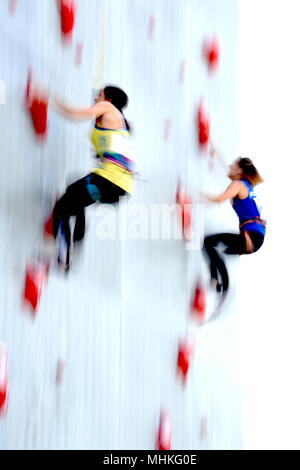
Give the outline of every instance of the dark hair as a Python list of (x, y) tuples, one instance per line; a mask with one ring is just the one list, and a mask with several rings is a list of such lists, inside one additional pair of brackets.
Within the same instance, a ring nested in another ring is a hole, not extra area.
[(127, 107), (128, 101), (128, 97), (126, 93), (121, 89), (117, 87), (113, 86), (106, 86), (103, 90), (105, 98), (109, 101), (122, 113), (127, 130), (130, 131), (130, 126), (126, 119), (125, 118), (123, 112), (123, 108)]
[(264, 181), (263, 179), (254, 165), (251, 159), (239, 157), (237, 161), (237, 163), (242, 170), (244, 175), (245, 179), (248, 179), (250, 183), (254, 186)]

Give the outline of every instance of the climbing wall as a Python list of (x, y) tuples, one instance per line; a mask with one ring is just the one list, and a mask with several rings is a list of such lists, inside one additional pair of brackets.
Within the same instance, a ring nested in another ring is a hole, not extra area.
[[(239, 360), (240, 353), (238, 307), (235, 297), (236, 282), (217, 322), (204, 324), (190, 314), (197, 280), (204, 286), (209, 276), (200, 251), (182, 240), (150, 236), (151, 208), (175, 204), (178, 177), (195, 198), (195, 189), (215, 193), (225, 188), (227, 183), (224, 170), (215, 156), (210, 156), (205, 141), (206, 126), (201, 117), (201, 139), (197, 119), (200, 104), (209, 117), (211, 139), (230, 158), (235, 155), (237, 133), (236, 96), (237, 2), (233, 0), (153, 0), (101, 0), (77, 1), (74, 31), (67, 33), (72, 21), (66, 16), (62, 35), (60, 9), (55, 1), (20, 0), (0, 3), (0, 78), (6, 85), (6, 103), (0, 107), (1, 163), (0, 183), (1, 219), (0, 230), (1, 288), (0, 339), (5, 342), (9, 391), (8, 406), (0, 421), (0, 449), (156, 449), (160, 420), (163, 429), (167, 418), (171, 424), (173, 449), (235, 449), (241, 447)], [(54, 250), (43, 236), (43, 225), (56, 198), (70, 182), (87, 173), (92, 167), (88, 134), (91, 123), (71, 123), (48, 109), (47, 135), (42, 139), (35, 134), (25, 95), (30, 69), (35, 82), (74, 105), (88, 106), (95, 89), (106, 83), (116, 84), (126, 89), (130, 102), (126, 115), (132, 126), (135, 140), (138, 172), (135, 195), (113, 214), (117, 224), (126, 208), (129, 224), (142, 219), (130, 233), (114, 239), (101, 239), (101, 213), (95, 205), (88, 209), (86, 240), (82, 251), (76, 255), (68, 278), (54, 268), (44, 272), (46, 280), (38, 308), (32, 312), (22, 301), (26, 268)], [(207, 210), (194, 204), (194, 226), (201, 235), (221, 230), (237, 230), (237, 223), (228, 204)], [(230, 277), (234, 280), (238, 274), (238, 260), (229, 260)], [(179, 341), (188, 341), (192, 352), (183, 347), (178, 358)], [(190, 366), (185, 379), (178, 372), (178, 363), (185, 372), (190, 358)], [(213, 309), (213, 301), (208, 293), (206, 310)], [(166, 448), (171, 444), (167, 440), (159, 446)]]

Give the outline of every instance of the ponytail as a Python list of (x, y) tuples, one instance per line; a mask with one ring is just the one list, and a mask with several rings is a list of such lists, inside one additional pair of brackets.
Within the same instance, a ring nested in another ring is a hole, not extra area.
[(242, 169), (244, 178), (248, 180), (254, 186), (264, 181), (263, 179), (254, 165), (251, 159), (247, 158), (244, 158), (240, 157), (237, 162), (237, 163), (241, 169)]
[(103, 90), (105, 98), (113, 104), (121, 113), (123, 117), (126, 127), (126, 129), (130, 132), (131, 128), (123, 113), (123, 108), (127, 107), (128, 103), (128, 97), (126, 93), (121, 89), (117, 87), (113, 86), (106, 86)]
[(120, 110), (121, 113), (123, 117), (127, 131), (130, 132), (131, 132), (131, 127), (124, 115), (122, 110)]

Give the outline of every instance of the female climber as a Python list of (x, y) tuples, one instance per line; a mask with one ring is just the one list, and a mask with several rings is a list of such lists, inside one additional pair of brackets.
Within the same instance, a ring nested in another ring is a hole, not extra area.
[[(69, 269), (71, 241), (78, 242), (83, 239), (85, 231), (85, 207), (97, 202), (111, 204), (119, 202), (120, 197), (133, 192), (134, 168), (131, 137), (129, 132), (130, 128), (123, 114), (123, 109), (127, 106), (128, 98), (125, 92), (116, 86), (106, 86), (95, 99), (95, 104), (85, 109), (74, 109), (62, 103), (54, 97), (55, 108), (61, 113), (71, 120), (95, 120), (91, 135), (91, 140), (95, 151), (97, 164), (91, 173), (67, 187), (65, 194), (56, 202), (52, 215), (53, 225), (53, 234), (57, 239), (59, 235), (59, 244), (58, 263), (62, 265), (66, 271)], [(69, 223), (71, 216), (75, 216), (75, 224), (72, 238)]]
[(206, 236), (204, 240), (204, 251), (208, 258), (210, 268), (211, 284), (218, 292), (226, 293), (229, 286), (229, 279), (227, 270), (224, 261), (218, 252), (217, 247), (220, 242), (225, 246), (225, 253), (233, 255), (237, 255), (248, 254), (256, 252), (263, 244), (266, 231), (266, 222), (261, 219), (261, 209), (257, 201), (253, 187), (263, 182), (263, 180), (253, 163), (249, 158), (239, 158), (229, 166), (228, 176), (232, 181), (225, 191), (217, 197), (211, 197), (200, 193), (208, 202), (221, 203), (230, 199), (233, 207), (239, 219), (240, 234), (224, 233)]

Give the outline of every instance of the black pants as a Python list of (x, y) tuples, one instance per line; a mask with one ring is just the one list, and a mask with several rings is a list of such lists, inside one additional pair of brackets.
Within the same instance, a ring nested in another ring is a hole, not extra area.
[(70, 185), (63, 196), (57, 201), (53, 210), (53, 230), (55, 238), (60, 230), (66, 242), (68, 247), (70, 247), (71, 235), (69, 222), (72, 215), (76, 217), (73, 235), (73, 241), (79, 241), (83, 239), (85, 231), (85, 207), (97, 202), (109, 204), (113, 204), (119, 202), (119, 198), (127, 193), (125, 191), (108, 180), (94, 173), (92, 173)]
[[(239, 234), (222, 233), (205, 237), (204, 242), (204, 251), (208, 258), (210, 268), (211, 278), (221, 282), (224, 290), (227, 290), (229, 286), (229, 279), (227, 269), (224, 261), (217, 251), (218, 244), (221, 243), (225, 245), (225, 253), (233, 255), (237, 255), (248, 254), (246, 247), (246, 239), (244, 233), (242, 232)], [(264, 235), (254, 231), (247, 231), (253, 244), (253, 252), (256, 252), (262, 245), (264, 241)]]

